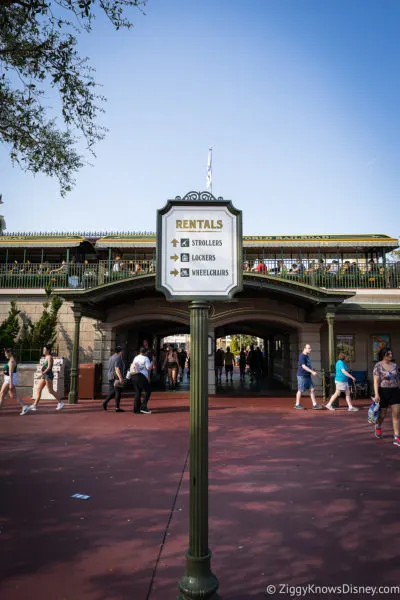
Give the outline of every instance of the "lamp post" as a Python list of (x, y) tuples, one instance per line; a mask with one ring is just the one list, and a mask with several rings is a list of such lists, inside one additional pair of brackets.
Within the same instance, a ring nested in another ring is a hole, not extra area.
[(179, 582), (180, 595), (179, 600), (209, 599), (218, 597), (215, 594), (219, 586), (217, 578), (211, 571), (210, 563), (211, 559), (211, 552), (208, 546), (208, 363), (207, 345), (208, 341), (208, 316), (209, 304), (204, 301), (192, 301), (190, 306), (191, 356), (190, 415), (190, 510), (189, 533), (189, 548), (186, 554), (186, 566), (185, 571)]
[[(234, 295), (242, 290), (242, 223), (241, 212), (234, 208), (231, 202), (221, 198), (217, 199), (208, 192), (189, 192), (184, 198), (178, 197), (168, 201), (166, 206), (158, 211), (157, 224), (157, 260), (156, 289), (165, 295), (168, 301), (189, 301), (191, 349), (190, 422), (190, 493), (189, 548), (186, 554), (186, 565), (184, 573), (179, 582), (179, 600), (213, 600), (217, 598), (218, 580), (211, 570), (211, 554), (208, 544), (208, 314), (210, 302), (230, 300)], [(195, 255), (195, 247), (211, 246), (214, 258), (212, 265)]]

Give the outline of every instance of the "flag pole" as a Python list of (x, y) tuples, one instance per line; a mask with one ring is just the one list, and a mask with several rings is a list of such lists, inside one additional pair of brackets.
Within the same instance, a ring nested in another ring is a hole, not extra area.
[(212, 147), (209, 147), (208, 157), (207, 174), (207, 180), (206, 178), (207, 185), (207, 189), (212, 195)]

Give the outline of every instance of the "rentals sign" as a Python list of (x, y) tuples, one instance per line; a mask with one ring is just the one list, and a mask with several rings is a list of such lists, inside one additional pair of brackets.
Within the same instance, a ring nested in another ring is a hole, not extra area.
[(163, 292), (169, 300), (227, 300), (242, 289), (242, 212), (233, 207), (231, 202), (221, 199), (215, 199), (211, 194), (204, 192), (200, 194), (193, 192), (182, 199), (170, 200), (164, 208), (158, 211), (157, 228), (157, 290)]

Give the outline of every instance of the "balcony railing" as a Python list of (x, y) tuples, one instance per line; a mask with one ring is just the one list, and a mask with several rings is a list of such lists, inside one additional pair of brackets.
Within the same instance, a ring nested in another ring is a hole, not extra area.
[(48, 287), (55, 289), (86, 289), (95, 287), (104, 284), (155, 272), (155, 262), (151, 260), (139, 261), (100, 261), (96, 263), (58, 263), (54, 264), (46, 263), (42, 264), (32, 263), (16, 263), (0, 264), (0, 288), (41, 289)]
[(293, 263), (288, 260), (268, 260), (257, 259), (243, 263), (244, 272), (270, 276), (306, 284), (317, 287), (332, 289), (358, 289), (368, 288), (383, 289), (400, 287), (400, 263), (389, 263), (385, 265), (371, 261), (358, 264), (356, 261), (343, 263), (336, 261), (320, 264), (315, 261), (300, 261)]
[[(54, 289), (86, 289), (112, 282), (129, 279), (142, 275), (155, 273), (155, 260), (139, 260), (135, 261), (100, 261), (96, 263), (50, 264), (12, 263), (0, 264), (0, 289), (43, 289), (49, 286)], [(400, 288), (400, 263), (359, 265), (348, 266), (335, 263), (323, 268), (316, 268), (314, 264), (301, 263), (296, 266), (287, 264), (291, 261), (256, 260), (251, 263), (244, 263), (243, 268), (244, 272), (259, 276), (267, 276), (329, 289), (361, 289), (365, 288), (384, 289)]]

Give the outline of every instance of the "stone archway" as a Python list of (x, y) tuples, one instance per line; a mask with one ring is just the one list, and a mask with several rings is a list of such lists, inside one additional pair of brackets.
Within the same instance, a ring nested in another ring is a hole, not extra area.
[[(211, 317), (209, 334), (214, 340), (227, 334), (245, 333), (265, 339), (267, 369), (270, 380), (275, 379), (289, 389), (294, 389), (297, 381), (296, 376), (298, 352), (304, 323), (301, 319), (305, 317), (302, 313), (296, 314), (297, 318), (293, 318), (290, 313), (293, 307), (275, 306), (273, 302), (267, 302), (263, 301), (258, 303), (253, 301), (243, 301), (242, 306), (228, 308), (221, 306), (215, 306)], [(210, 365), (209, 371), (209, 393), (216, 393), (215, 384), (210, 385), (215, 379), (211, 372), (214, 367)], [(281, 341), (279, 350), (272, 352), (272, 343), (277, 340)], [(317, 346), (315, 355), (316, 363), (320, 362), (320, 348)]]
[(123, 306), (121, 311), (117, 306), (114, 313), (109, 314), (106, 322), (100, 323), (99, 328), (103, 333), (103, 339), (99, 338), (99, 342), (95, 347), (97, 360), (103, 364), (103, 390), (107, 389), (104, 383), (110, 354), (116, 343), (124, 348), (126, 359), (129, 361), (137, 351), (144, 337), (151, 338), (152, 343), (156, 337), (156, 350), (157, 354), (160, 347), (160, 338), (179, 332), (189, 333), (189, 312), (177, 307), (172, 311), (164, 309), (169, 307), (158, 306), (153, 302), (146, 302), (134, 312), (126, 310)]
[[(333, 339), (333, 317), (338, 305), (353, 293), (332, 291), (270, 277), (250, 274), (244, 277), (243, 291), (232, 301), (211, 304), (209, 316), (209, 341), (212, 348), (215, 338), (215, 329), (233, 324), (249, 322), (272, 323), (288, 334), (289, 359), (285, 367), (289, 373), (290, 384), (294, 385), (295, 357), (303, 343), (313, 343), (313, 365), (318, 370), (321, 366), (321, 353), (320, 330), (329, 309), (330, 338)], [(75, 323), (74, 348), (72, 354), (70, 402), (76, 400), (80, 316), (86, 316), (97, 320), (97, 338), (95, 343), (94, 360), (106, 362), (111, 351), (115, 335), (116, 328), (128, 323), (141, 322), (155, 319), (189, 326), (189, 307), (187, 303), (177, 302), (167, 302), (165, 298), (155, 290), (155, 278), (153, 274), (102, 285), (88, 290), (68, 291), (62, 295), (72, 302), (75, 315)], [(209, 393), (215, 393), (213, 353), (209, 352)]]

